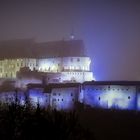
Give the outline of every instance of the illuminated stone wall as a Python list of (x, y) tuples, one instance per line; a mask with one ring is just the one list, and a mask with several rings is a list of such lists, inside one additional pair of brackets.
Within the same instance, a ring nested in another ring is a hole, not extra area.
[[(90, 70), (90, 65), (91, 61), (89, 57), (64, 57), (60, 58), (55, 58), (39, 59), (38, 62), (38, 70), (42, 72), (53, 72), (54, 76), (56, 74), (57, 79), (61, 82), (79, 82), (90, 81), (95, 80), (95, 79), (92, 72)], [(58, 75), (57, 73), (62, 73)], [(52, 78), (50, 77), (49, 77), (50, 79)]]
[(71, 87), (73, 88), (54, 88), (51, 93), (50, 104), (50, 105), (54, 110), (54, 108), (58, 110), (67, 110), (71, 109), (69, 110), (73, 109), (75, 104), (73, 104), (77, 101), (78, 101), (79, 92), (78, 88)]
[(136, 86), (128, 86), (110, 85), (86, 85), (84, 88), (84, 92), (83, 103), (89, 105), (93, 107), (107, 108), (109, 109), (113, 108), (118, 109), (125, 109), (132, 110), (136, 109)]
[(52, 88), (52, 90), (48, 93), (44, 93), (44, 89), (42, 88), (33, 88), (28, 90), (28, 92), (29, 98), (33, 106), (37, 106), (38, 103), (42, 106), (47, 108), (50, 104), (50, 106), (52, 109), (63, 110), (69, 110), (74, 109), (75, 102), (78, 101), (79, 92), (79, 88), (75, 87), (69, 87), (67, 88)]
[(53, 87), (50, 93), (47, 93), (39, 92), (36, 90), (32, 90), (32, 94), (30, 94), (30, 95), (35, 102), (36, 104), (39, 99), (42, 103), (42, 104), (46, 104), (43, 102), (47, 100), (47, 107), (49, 104), (51, 108), (59, 110), (70, 110), (75, 108), (74, 103), (76, 102), (80, 102), (86, 105), (88, 105), (94, 108), (116, 109), (123, 110), (140, 110), (140, 94), (139, 90), (135, 90), (139, 87), (132, 85), (107, 85), (85, 85), (87, 86), (80, 85), (82, 86), (73, 87), (57, 88)]
[(43, 92), (43, 88), (36, 88), (28, 90), (28, 96), (32, 105), (36, 107), (38, 103), (41, 107), (46, 107), (47, 108), (49, 104), (49, 95)]
[(16, 78), (16, 73), (21, 69), (19, 68), (25, 67), (29, 67), (31, 71), (32, 70), (35, 68), (36, 68), (36, 59), (3, 59), (5, 60), (0, 60), (0, 78)]
[(15, 99), (18, 98), (18, 102), (23, 105), (24, 103), (25, 105), (25, 92), (23, 91), (17, 91), (19, 92), (13, 91), (2, 91), (4, 92), (0, 92), (0, 102), (5, 103), (11, 103), (15, 102)]
[(59, 58), (60, 57), (56, 58), (52, 58), (40, 59), (38, 61), (38, 67), (39, 71), (53, 72), (68, 71), (90, 71), (90, 65), (91, 61), (89, 57), (65, 57)]
[(62, 74), (61, 78), (62, 78), (64, 82), (70, 81), (74, 82), (78, 82), (83, 83), (85, 81), (90, 81), (94, 80), (93, 74), (94, 73), (90, 72), (82, 71), (84, 72), (80, 71), (70, 71), (68, 72), (62, 72)]
[(140, 110), (140, 86), (139, 87), (138, 85), (136, 94), (137, 100), (137, 110)]
[(63, 58), (62, 62), (64, 71), (90, 71), (90, 65), (91, 61), (89, 57), (67, 57)]
[[(70, 110), (75, 108), (75, 102), (79, 102), (90, 106), (94, 108), (117, 109), (122, 110), (140, 110), (140, 86), (134, 85), (108, 85), (110, 84), (103, 85), (85, 84), (87, 85), (82, 84), (74, 86), (70, 84), (66, 84), (66, 88), (63, 84), (54, 85), (47, 88), (51, 88), (47, 92), (44, 87), (40, 84), (39, 85), (43, 87), (39, 88), (33, 85), (33, 88), (29, 88), (26, 92), (20, 92), (19, 90), (18, 94), (21, 99), (21, 103), (24, 103), (25, 99), (25, 94), (27, 94), (33, 106), (37, 106), (38, 102), (41, 105), (39, 106), (46, 107), (46, 109), (49, 105), (52, 109), (63, 110)], [(0, 97), (0, 101), (6, 102), (9, 97), (13, 98), (15, 94), (15, 90), (10, 92), (1, 92)]]
[(45, 72), (60, 72), (61, 70), (61, 66), (62, 66), (61, 62), (61, 58), (49, 58), (45, 59), (38, 59), (38, 71)]
[[(94, 78), (93, 74), (90, 70), (90, 65), (91, 61), (89, 57), (65, 57), (59, 58), (61, 57), (57, 57), (55, 58), (37, 59), (25, 59), (27, 58), (19, 59), (8, 59), (0, 60), (0, 78), (16, 78), (17, 76), (17, 72), (19, 72), (22, 67), (29, 67), (29, 68), (31, 71), (36, 70), (39, 72), (44, 72), (48, 73), (50, 82), (56, 81), (61, 82), (79, 82), (90, 81), (94, 80)], [(51, 73), (53, 74), (50, 74)]]

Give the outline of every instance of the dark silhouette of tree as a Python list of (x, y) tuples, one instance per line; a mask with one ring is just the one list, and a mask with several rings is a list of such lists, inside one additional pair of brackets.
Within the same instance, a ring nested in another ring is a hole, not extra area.
[(17, 101), (10, 104), (2, 105), (1, 104), (0, 111), (0, 139), (3, 140), (94, 140), (92, 133), (89, 130), (85, 129), (79, 124), (78, 117), (77, 113), (75, 111), (69, 112), (60, 111), (52, 110), (48, 109), (48, 110), (45, 109), (40, 107), (39, 102), (36, 108), (31, 107), (31, 105), (20, 105), (20, 102)]

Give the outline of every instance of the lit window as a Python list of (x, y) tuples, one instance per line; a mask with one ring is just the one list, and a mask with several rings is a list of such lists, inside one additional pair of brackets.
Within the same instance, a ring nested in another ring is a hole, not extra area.
[(74, 68), (74, 66), (70, 66), (71, 68), (72, 71)]

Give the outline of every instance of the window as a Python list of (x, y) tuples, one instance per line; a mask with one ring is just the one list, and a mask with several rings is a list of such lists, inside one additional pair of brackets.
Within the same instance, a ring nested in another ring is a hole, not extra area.
[(130, 99), (130, 96), (128, 96), (128, 99)]
[(56, 93), (53, 93), (54, 96), (56, 96)]
[(77, 58), (77, 62), (81, 61), (79, 60), (81, 59)]
[(99, 96), (98, 100), (100, 101), (101, 98)]
[(71, 62), (73, 62), (73, 58), (71, 58)]
[(63, 99), (62, 100), (63, 102)]
[(73, 93), (71, 93), (71, 96), (73, 96)]

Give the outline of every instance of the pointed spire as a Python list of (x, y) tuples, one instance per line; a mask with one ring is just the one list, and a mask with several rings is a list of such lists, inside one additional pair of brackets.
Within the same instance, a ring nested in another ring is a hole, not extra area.
[(74, 33), (73, 35), (71, 32), (70, 37), (70, 39), (73, 40), (75, 39)]
[(72, 31), (70, 35), (70, 39), (73, 40), (75, 39), (74, 30), (73, 28)]

